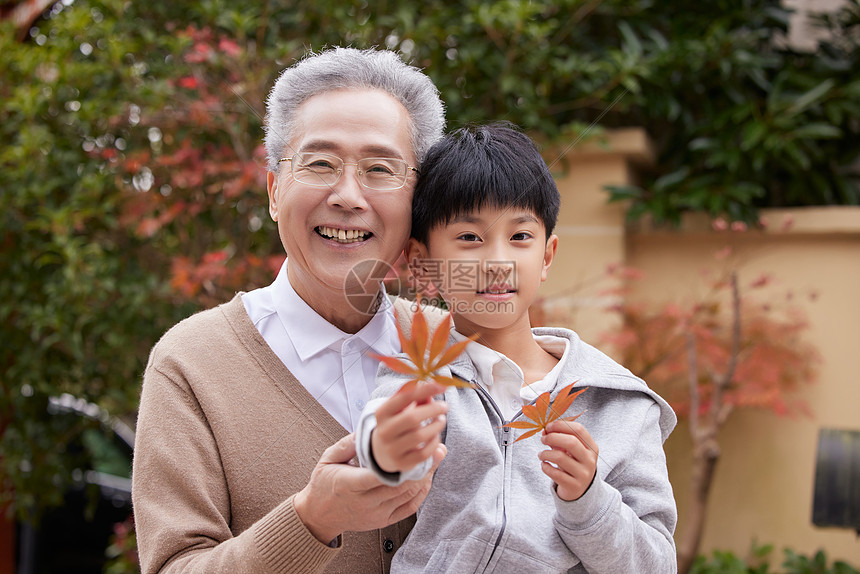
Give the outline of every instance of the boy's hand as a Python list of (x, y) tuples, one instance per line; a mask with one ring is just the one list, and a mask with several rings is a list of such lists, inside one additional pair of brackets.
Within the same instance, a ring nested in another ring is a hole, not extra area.
[(555, 482), (557, 494), (562, 500), (569, 501), (578, 499), (587, 491), (595, 476), (598, 457), (598, 446), (582, 424), (563, 420), (556, 420), (548, 425), (545, 433), (541, 438), (542, 442), (552, 448), (539, 453), (543, 472)]
[(421, 382), (409, 388), (404, 387), (380, 406), (376, 412), (377, 425), (371, 435), (371, 453), (378, 466), (384, 471), (389, 473), (406, 471), (431, 457), (440, 443), (440, 434), (446, 422), (445, 416), (448, 406), (446, 402), (432, 400), (433, 396), (444, 392), (444, 387), (436, 383), (427, 383)]

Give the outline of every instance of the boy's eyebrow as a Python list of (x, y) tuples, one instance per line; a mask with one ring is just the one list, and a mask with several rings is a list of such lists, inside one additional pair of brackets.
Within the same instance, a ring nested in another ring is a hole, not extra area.
[(530, 213), (525, 213), (513, 219), (513, 222), (518, 224), (525, 223), (539, 223), (537, 217)]
[(473, 223), (480, 222), (481, 218), (477, 216), (470, 213), (456, 215), (450, 220), (450, 224), (459, 223), (463, 222), (466, 223)]
[[(459, 223), (480, 223), (484, 219), (471, 213), (467, 213), (465, 214), (460, 214), (454, 217), (450, 220), (450, 224)], [(530, 213), (524, 213), (512, 219), (511, 221), (516, 224), (531, 223), (541, 223), (536, 216)]]

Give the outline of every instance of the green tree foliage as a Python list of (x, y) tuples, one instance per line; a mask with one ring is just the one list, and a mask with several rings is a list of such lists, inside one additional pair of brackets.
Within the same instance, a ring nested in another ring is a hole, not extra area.
[[(14, 491), (15, 505), (23, 514), (60, 501), (73, 469), (84, 462), (65, 448), (71, 437), (99, 421), (84, 418), (76, 423), (48, 415), (48, 397), (68, 393), (96, 402), (114, 411), (128, 413), (136, 401), (142, 364), (157, 335), (179, 314), (164, 304), (166, 289), (142, 260), (146, 247), (118, 223), (123, 195), (115, 166), (124, 149), (142, 138), (131, 114), (134, 100), (161, 101), (167, 96), (164, 61), (159, 68), (156, 53), (169, 53), (175, 40), (124, 24), (120, 2), (54, 10), (54, 15), (41, 23), (27, 44), (17, 42), (8, 23), (0, 32), (0, 133), (0, 322), (3, 334), (0, 355), (0, 493), (5, 499)], [(145, 62), (134, 55), (151, 52)]]
[(648, 212), (658, 220), (677, 222), (682, 211), (696, 210), (754, 223), (758, 207), (846, 204), (860, 205), (860, 171), (857, 166), (860, 137), (860, 97), (858, 35), (860, 28), (860, 4), (853, 0), (838, 14), (817, 19), (818, 26), (828, 32), (817, 53), (799, 53), (787, 47), (784, 38), (787, 13), (778, 7), (756, 3), (732, 9), (721, 2), (712, 5), (717, 10), (727, 9), (706, 25), (681, 22), (689, 34), (682, 33), (661, 56), (660, 71), (650, 76), (651, 87), (642, 91), (641, 122), (658, 143), (659, 159), (656, 168), (640, 187), (614, 188), (612, 199), (632, 199), (631, 218)]
[(563, 150), (576, 143), (585, 126), (643, 126), (655, 140), (659, 158), (653, 171), (644, 175), (643, 185), (612, 188), (611, 198), (633, 200), (629, 214), (633, 219), (647, 213), (659, 221), (677, 222), (683, 211), (694, 210), (754, 223), (758, 207), (860, 203), (860, 172), (857, 167), (860, 139), (860, 64), (858, 46), (860, 3), (850, 0), (843, 11), (818, 23), (829, 32), (818, 53), (797, 53), (785, 43), (789, 14), (778, 2), (695, 2), (683, 0), (666, 5), (647, 2), (466, 2), (440, 9), (442, 17), (420, 19), (414, 32), (401, 34), (413, 40), (411, 53), (432, 75), (449, 105), (451, 124), (506, 118), (554, 142)]
[[(743, 559), (730, 552), (722, 551), (714, 551), (712, 557), (699, 556), (690, 572), (694, 574), (768, 574), (772, 572), (770, 555), (773, 550), (773, 545), (765, 545), (759, 546), (754, 544), (747, 559)], [(782, 568), (777, 571), (785, 574), (857, 574), (858, 570), (848, 563), (838, 560), (830, 563), (824, 552), (820, 550), (810, 557), (797, 553), (791, 549), (785, 547), (783, 554)]]
[(788, 15), (777, 0), (697, 2), (677, 0), (668, 7), (644, 0), (499, 1), (346, 3), (333, 0), (298, 1), (288, 5), (207, 0), (184, 3), (110, 0), (66, 0), (54, 6), (20, 41), (10, 22), (0, 23), (0, 180), (0, 489), (23, 514), (57, 501), (80, 463), (61, 446), (81, 429), (47, 416), (48, 397), (69, 392), (127, 418), (134, 415), (146, 354), (161, 333), (180, 317), (268, 281), (284, 257), (267, 208), (262, 137), (263, 101), (278, 72), (308, 51), (334, 45), (393, 47), (432, 76), (448, 106), (449, 126), (507, 118), (562, 151), (603, 127), (644, 126), (657, 142), (660, 161), (638, 188), (617, 188), (611, 196), (632, 199), (631, 214), (673, 221), (687, 208), (752, 220), (757, 206), (858, 202), (857, 174), (850, 169), (858, 152), (857, 0), (852, 0), (844, 13), (825, 22), (835, 33), (818, 55), (798, 54), (783, 46)]

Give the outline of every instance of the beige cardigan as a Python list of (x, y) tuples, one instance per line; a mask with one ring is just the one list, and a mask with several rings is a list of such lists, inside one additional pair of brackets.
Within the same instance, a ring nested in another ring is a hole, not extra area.
[[(154, 347), (145, 372), (138, 419), (133, 470), (133, 501), (142, 574), (177, 572), (221, 573), (388, 572), (393, 552), (399, 547), (414, 522), (414, 517), (380, 530), (344, 533), (340, 549), (319, 542), (300, 521), (292, 505), (292, 496), (306, 485), (317, 460), (326, 448), (348, 433), (308, 392), (279, 360), (252, 323), (238, 294), (231, 302), (187, 318), (166, 333)], [(397, 301), (400, 321), (410, 321), (406, 301)]]

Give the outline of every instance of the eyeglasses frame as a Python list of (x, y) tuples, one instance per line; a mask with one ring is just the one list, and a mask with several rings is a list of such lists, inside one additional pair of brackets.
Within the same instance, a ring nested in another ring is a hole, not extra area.
[[(329, 187), (337, 184), (345, 171), (345, 166), (352, 165), (356, 167), (357, 174), (356, 179), (360, 186), (377, 191), (394, 191), (405, 187), (410, 171), (414, 172), (417, 174), (421, 172), (417, 167), (409, 166), (405, 161), (398, 158), (369, 157), (360, 159), (356, 162), (346, 162), (341, 158), (336, 155), (320, 152), (319, 155), (335, 158), (340, 161), (343, 167), (337, 170), (337, 177), (332, 183), (312, 183), (305, 181), (295, 180), (307, 185), (317, 187)], [(406, 166), (406, 172), (404, 176), (403, 181), (398, 187), (380, 189), (371, 187), (362, 182), (360, 175), (364, 172), (358, 168), (358, 162), (373, 160), (392, 160), (403, 161)], [(295, 179), (295, 173), (294, 168), (295, 164), (295, 160), (298, 156), (308, 152), (298, 152), (291, 157), (280, 158), (277, 163), (289, 161), (291, 166), (291, 173)]]

